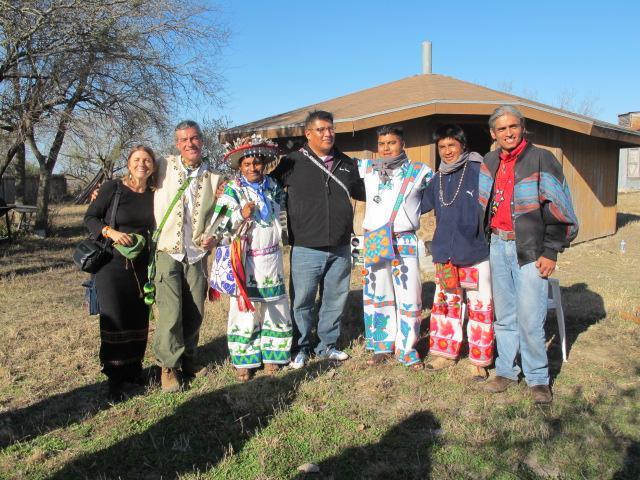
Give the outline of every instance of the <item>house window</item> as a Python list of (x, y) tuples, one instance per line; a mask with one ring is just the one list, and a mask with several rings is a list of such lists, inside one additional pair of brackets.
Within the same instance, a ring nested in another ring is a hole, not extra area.
[(628, 150), (627, 165), (627, 178), (640, 178), (640, 148), (637, 148)]

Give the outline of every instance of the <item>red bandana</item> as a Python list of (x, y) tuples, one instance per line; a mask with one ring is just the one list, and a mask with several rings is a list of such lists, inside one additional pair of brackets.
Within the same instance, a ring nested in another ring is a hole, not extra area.
[(513, 231), (512, 209), (511, 206), (513, 194), (516, 160), (527, 146), (527, 142), (524, 138), (516, 148), (509, 152), (501, 151), (499, 155), (500, 159), (500, 164), (496, 173), (493, 199), (491, 203), (492, 207), (492, 216), (490, 224), (491, 228), (495, 228), (506, 231)]

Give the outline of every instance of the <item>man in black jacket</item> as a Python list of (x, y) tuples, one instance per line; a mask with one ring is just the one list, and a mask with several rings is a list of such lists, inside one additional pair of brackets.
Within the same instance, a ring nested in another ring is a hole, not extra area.
[(288, 206), (289, 238), (292, 245), (291, 264), (291, 302), (295, 322), (296, 356), (291, 365), (294, 369), (303, 367), (308, 360), (311, 352), (311, 332), (315, 322), (314, 315), (316, 295), (319, 287), (321, 295), (317, 326), (319, 343), (315, 349), (316, 355), (333, 360), (344, 361), (349, 356), (335, 347), (340, 333), (340, 322), (349, 291), (351, 265), (349, 244), (353, 226), (353, 209), (350, 197), (364, 201), (364, 186), (360, 178), (354, 161), (334, 147), (335, 133), (332, 114), (323, 110), (309, 113), (305, 121), (305, 135), (308, 141), (301, 149), (286, 156), (270, 175), (277, 179), (288, 191)]

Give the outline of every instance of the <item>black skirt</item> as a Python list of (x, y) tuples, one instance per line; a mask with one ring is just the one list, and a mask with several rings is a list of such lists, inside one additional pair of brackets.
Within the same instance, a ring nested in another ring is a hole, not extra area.
[(133, 381), (140, 375), (148, 337), (149, 307), (145, 304), (140, 292), (147, 279), (148, 252), (144, 251), (133, 261), (127, 260), (115, 250), (113, 257), (96, 275), (96, 286), (100, 311), (100, 359), (103, 373), (116, 382)]

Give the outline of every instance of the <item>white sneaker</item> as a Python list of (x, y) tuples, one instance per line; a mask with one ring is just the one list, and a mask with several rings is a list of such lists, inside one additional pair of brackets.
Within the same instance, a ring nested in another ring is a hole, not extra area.
[(342, 351), (338, 350), (334, 348), (331, 348), (321, 355), (321, 357), (329, 360), (338, 361), (344, 361), (348, 359), (349, 359), (349, 355), (346, 353)]
[(305, 365), (309, 360), (309, 355), (305, 352), (303, 351), (299, 351), (294, 360), (289, 364), (290, 368), (297, 369), (303, 368)]

